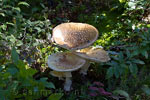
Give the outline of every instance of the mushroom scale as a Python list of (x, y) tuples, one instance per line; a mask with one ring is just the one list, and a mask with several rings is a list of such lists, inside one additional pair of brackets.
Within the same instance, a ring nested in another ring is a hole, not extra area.
[(56, 43), (57, 44), (62, 47), (70, 50), (75, 50), (84, 48), (89, 46), (95, 42), (98, 37), (98, 30), (93, 26), (88, 24), (82, 23), (76, 23), (70, 22), (72, 23), (64, 23), (57, 26), (53, 29), (53, 35), (52, 37), (53, 39)]

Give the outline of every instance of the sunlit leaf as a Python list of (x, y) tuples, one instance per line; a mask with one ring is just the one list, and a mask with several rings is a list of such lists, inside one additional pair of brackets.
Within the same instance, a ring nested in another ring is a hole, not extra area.
[(4, 13), (0, 13), (1, 16), (5, 17), (5, 14)]
[(127, 1), (125, 0), (119, 0), (121, 2), (119, 3), (123, 3)]
[(48, 100), (60, 100), (62, 98), (63, 94), (64, 93), (55, 93), (51, 94), (48, 98)]
[(30, 5), (26, 2), (19, 2), (18, 5), (23, 5), (29, 7)]
[(21, 12), (21, 9), (18, 7), (14, 7), (13, 9), (19, 12)]

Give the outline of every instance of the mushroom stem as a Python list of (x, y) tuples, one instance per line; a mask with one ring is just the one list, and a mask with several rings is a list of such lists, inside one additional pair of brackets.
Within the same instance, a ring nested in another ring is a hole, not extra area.
[(64, 80), (64, 78), (62, 77), (58, 77), (59, 80)]
[(64, 90), (66, 91), (70, 91), (71, 90), (72, 80), (71, 82), (71, 77), (66, 77), (65, 83), (64, 86)]
[(64, 90), (66, 91), (70, 91), (71, 89), (72, 82), (71, 78), (72, 76), (71, 72), (65, 72), (66, 77), (64, 85)]
[(81, 74), (86, 75), (87, 75), (88, 68), (90, 67), (90, 61), (88, 60), (86, 60), (86, 62), (83, 66), (80, 71)]

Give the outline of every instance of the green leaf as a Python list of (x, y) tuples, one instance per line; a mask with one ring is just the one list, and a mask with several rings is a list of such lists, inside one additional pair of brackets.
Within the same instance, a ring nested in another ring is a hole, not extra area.
[(55, 87), (53, 83), (51, 82), (46, 82), (45, 85), (45, 87), (50, 88), (56, 89), (55, 88)]
[(136, 65), (137, 64), (132, 64), (132, 62), (129, 67), (129, 69), (132, 75), (133, 74), (135, 77), (138, 71), (138, 69)]
[(15, 48), (13, 47), (11, 51), (11, 58), (13, 62), (13, 63), (17, 65), (19, 60), (19, 56)]
[(39, 27), (35, 27), (35, 28), (38, 32), (39, 34), (41, 32), (41, 28)]
[(139, 64), (145, 64), (143, 60), (142, 62), (140, 59), (133, 59), (132, 62)]
[(121, 2), (119, 3), (123, 3), (127, 1), (125, 0), (119, 0)]
[(28, 74), (28, 76), (32, 76), (38, 71), (32, 68), (30, 68), (26, 70)]
[(144, 55), (147, 60), (148, 58), (148, 52), (147, 51), (143, 51), (142, 53), (143, 57)]
[(30, 5), (26, 2), (19, 2), (18, 5), (23, 5), (29, 7)]
[(112, 67), (110, 67), (107, 71), (107, 78), (111, 78), (113, 76), (114, 72), (114, 68)]
[(14, 26), (14, 23), (8, 22), (6, 22), (6, 24)]
[(5, 14), (4, 13), (0, 13), (1, 16), (5, 17)]
[(150, 28), (150, 24), (146, 24), (148, 25), (146, 26)]
[[(139, 55), (139, 51), (137, 50), (133, 51), (133, 53), (131, 55), (131, 57)], [(137, 47), (137, 49), (138, 49), (138, 48)], [(134, 50), (134, 49), (133, 48), (133, 50)]]
[(131, 98), (130, 98), (128, 93), (126, 91), (122, 90), (116, 90), (112, 92), (115, 94), (121, 95), (127, 98), (125, 99), (127, 100), (131, 100)]
[(119, 55), (119, 62), (123, 62), (124, 60), (123, 52), (120, 52)]
[(16, 46), (20, 46), (23, 45), (23, 42), (18, 40), (16, 44)]
[(55, 87), (53, 83), (51, 82), (47, 82), (47, 78), (40, 78), (40, 80), (39, 81), (43, 83), (47, 88), (51, 88), (55, 89)]
[(63, 95), (63, 93), (55, 93), (53, 94), (48, 97), (48, 100), (60, 100)]
[(131, 56), (131, 55), (129, 51), (130, 50), (126, 50), (127, 57), (130, 58)]
[(19, 12), (21, 12), (21, 9), (18, 7), (14, 7), (13, 10), (15, 10)]
[(142, 88), (142, 89), (145, 93), (145, 94), (150, 96), (150, 88), (146, 85), (145, 84)]
[(3, 66), (0, 66), (0, 71), (4, 70), (3, 69)]
[(16, 74), (18, 71), (16, 68), (8, 68), (7, 72), (8, 72), (12, 75)]
[(114, 69), (114, 74), (116, 78), (119, 78), (120, 72), (119, 70), (121, 69), (117, 66), (115, 66)]
[(6, 91), (1, 88), (0, 89), (0, 99), (3, 100), (7, 100), (9, 98), (5, 97), (5, 92), (3, 91)]

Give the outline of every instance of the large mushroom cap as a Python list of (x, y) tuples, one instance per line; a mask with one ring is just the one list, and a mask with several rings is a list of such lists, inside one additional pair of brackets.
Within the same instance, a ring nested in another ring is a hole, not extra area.
[(89, 47), (84, 49), (78, 50), (75, 52), (74, 53), (79, 56), (92, 61), (97, 62), (106, 62), (110, 60), (110, 58), (107, 52), (101, 48)]
[(63, 72), (74, 71), (80, 68), (85, 64), (85, 60), (79, 57), (78, 56), (68, 52), (61, 52), (53, 54), (48, 57), (48, 67), (49, 67), (53, 70)]
[(93, 43), (95, 42), (98, 37), (98, 30), (94, 27), (91, 25), (83, 23), (75, 23), (71, 22), (73, 23), (64, 23), (57, 26), (53, 29), (53, 37), (52, 37), (53, 39), (56, 43), (57, 44), (62, 47), (70, 50), (75, 50), (84, 48), (89, 46)]

